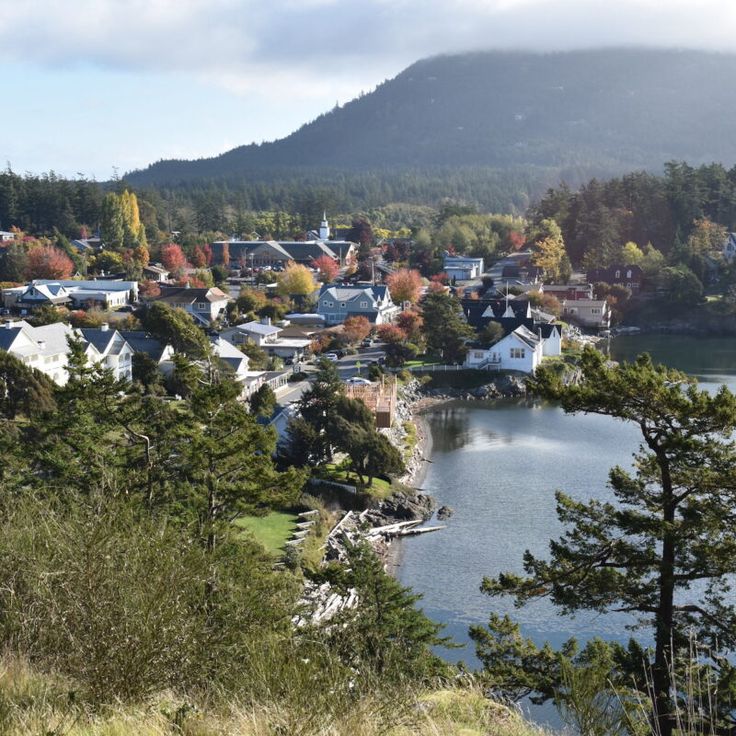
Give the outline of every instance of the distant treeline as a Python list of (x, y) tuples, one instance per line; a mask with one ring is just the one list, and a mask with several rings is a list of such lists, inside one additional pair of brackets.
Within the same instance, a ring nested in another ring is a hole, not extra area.
[(602, 264), (608, 263), (623, 243), (630, 241), (643, 245), (650, 243), (667, 256), (690, 236), (697, 222), (705, 219), (731, 230), (736, 223), (736, 167), (729, 170), (718, 164), (694, 167), (682, 162), (667, 163), (663, 177), (641, 172), (628, 174), (605, 182), (593, 179), (574, 192), (566, 184), (550, 190), (529, 211), (529, 218), (536, 224), (547, 218), (553, 218), (561, 227), (567, 251), (574, 264), (583, 261)]

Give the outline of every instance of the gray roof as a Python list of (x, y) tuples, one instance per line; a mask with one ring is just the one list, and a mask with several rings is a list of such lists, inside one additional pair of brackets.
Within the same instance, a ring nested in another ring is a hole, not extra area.
[(260, 335), (266, 336), (279, 333), (283, 329), (272, 325), (267, 325), (257, 321), (253, 321), (235, 326), (238, 330)]
[(144, 353), (156, 361), (160, 361), (167, 346), (163, 344), (157, 339), (142, 331), (123, 330), (119, 333), (131, 347), (135, 353)]
[(89, 328), (82, 328), (80, 331), (85, 340), (96, 348), (98, 352), (102, 354), (106, 352), (112, 342), (114, 341), (117, 331), (113, 329)]

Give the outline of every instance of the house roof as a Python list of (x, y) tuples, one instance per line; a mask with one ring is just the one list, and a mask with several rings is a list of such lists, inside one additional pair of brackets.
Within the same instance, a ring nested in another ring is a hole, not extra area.
[(170, 272), (166, 269), (162, 267), (150, 264), (142, 268), (143, 272), (148, 272), (163, 275), (168, 275)]
[(298, 261), (310, 261), (318, 258), (323, 255), (336, 259), (337, 257), (336, 253), (322, 241), (279, 241), (279, 245), (286, 251), (293, 260)]
[(283, 329), (272, 325), (268, 325), (258, 321), (253, 321), (234, 326), (236, 330), (266, 336), (280, 333)]
[(210, 338), (215, 353), (218, 357), (229, 365), (237, 372), (240, 370), (247, 370), (249, 363), (248, 357), (236, 347), (226, 340), (217, 336)]
[(513, 330), (511, 334), (523, 342), (534, 350), (540, 342), (540, 336), (536, 334), (526, 327), (522, 325)]
[(333, 297), (336, 301), (345, 302), (367, 297), (374, 302), (373, 306), (378, 306), (375, 302), (381, 302), (389, 298), (388, 287), (384, 286), (368, 286), (362, 287), (358, 286), (352, 287), (347, 286), (324, 284), (319, 293), (320, 299), (323, 295), (328, 294)]
[(200, 302), (204, 301), (213, 302), (226, 301), (230, 298), (217, 287), (205, 288), (177, 287), (170, 287), (164, 285), (160, 296), (155, 298), (154, 301), (162, 301), (167, 303), (184, 304), (190, 304), (196, 301)]
[(144, 353), (159, 363), (167, 347), (157, 339), (142, 331), (124, 330), (119, 332), (123, 339), (128, 343), (135, 353)]

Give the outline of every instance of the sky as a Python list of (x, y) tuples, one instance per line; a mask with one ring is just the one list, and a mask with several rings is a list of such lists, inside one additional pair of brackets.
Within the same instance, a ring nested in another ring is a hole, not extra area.
[(486, 49), (561, 50), (604, 46), (637, 45), (728, 50), (736, 33), (736, 4), (731, 0), (0, 0), (0, 93), (5, 109), (0, 118), (0, 165), (10, 164), (14, 171), (39, 173), (51, 170), (66, 176), (82, 175), (103, 180), (164, 158), (197, 158), (215, 155), (239, 145), (284, 137), (304, 123), (390, 78), (418, 59), (437, 54)]

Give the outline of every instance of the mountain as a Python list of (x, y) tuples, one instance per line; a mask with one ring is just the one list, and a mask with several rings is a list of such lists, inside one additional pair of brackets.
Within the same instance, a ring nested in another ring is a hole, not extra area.
[(736, 117), (736, 97), (730, 93), (732, 80), (736, 79), (736, 55), (689, 51), (626, 48), (553, 53), (489, 52), (435, 57), (419, 61), (372, 91), (315, 119), (280, 141), (238, 147), (217, 157), (192, 161), (164, 160), (125, 176), (134, 185), (173, 185), (202, 180), (271, 180), (297, 172), (324, 170), (352, 171), (479, 167), (507, 170), (538, 167), (547, 171), (572, 169), (614, 174), (633, 169), (660, 170), (664, 162), (675, 159), (698, 163), (718, 161), (730, 166), (736, 161), (736, 140), (731, 127)]

